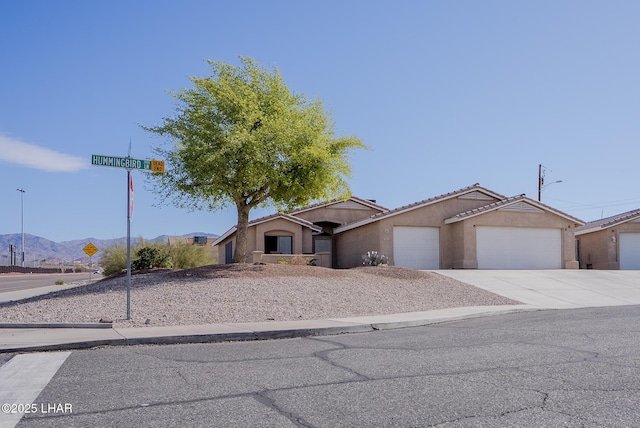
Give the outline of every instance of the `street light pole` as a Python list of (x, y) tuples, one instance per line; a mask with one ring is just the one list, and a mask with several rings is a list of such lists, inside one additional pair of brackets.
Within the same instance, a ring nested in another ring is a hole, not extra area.
[(542, 192), (544, 189), (552, 184), (560, 183), (564, 182), (561, 180), (557, 180), (553, 182), (545, 184), (544, 180), (545, 174), (545, 169), (543, 165), (539, 163), (538, 172), (538, 201), (541, 201), (541, 196)]
[(21, 266), (25, 268), (25, 250), (24, 229), (24, 195), (25, 191), (22, 187), (17, 189), (21, 194)]

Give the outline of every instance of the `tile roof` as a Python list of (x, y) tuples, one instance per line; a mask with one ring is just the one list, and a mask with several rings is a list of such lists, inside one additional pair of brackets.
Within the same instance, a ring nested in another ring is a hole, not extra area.
[(373, 215), (369, 218), (354, 222), (337, 228), (335, 231), (337, 233), (359, 227), (379, 220), (388, 217), (406, 212), (444, 200), (459, 196), (476, 191), (480, 191), (480, 192), (498, 199), (505, 199), (505, 196), (492, 191), (481, 186), (477, 183), (461, 189), (423, 200), (394, 209), (383, 212)]
[(389, 209), (370, 200), (361, 198), (354, 196), (344, 199), (333, 199), (329, 201), (321, 202), (303, 207), (296, 209), (288, 214), (293, 215), (303, 212), (323, 207), (332, 205), (350, 200), (371, 208), (376, 209), (382, 212), (387, 211)]
[(524, 193), (513, 197), (505, 198), (499, 201), (458, 214), (445, 220), (445, 224), (448, 224), (467, 219), (481, 214), (487, 212), (510, 206), (522, 202), (534, 207), (550, 212), (570, 220), (579, 225), (584, 225), (583, 221), (579, 219), (540, 202), (527, 197)]
[(584, 226), (578, 227), (575, 233), (579, 235), (605, 229), (620, 224), (640, 218), (640, 209), (636, 209), (619, 214), (605, 218), (589, 222), (587, 222)]

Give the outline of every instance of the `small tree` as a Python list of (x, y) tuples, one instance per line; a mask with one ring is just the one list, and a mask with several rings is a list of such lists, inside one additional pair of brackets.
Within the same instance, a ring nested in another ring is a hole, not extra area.
[(237, 67), (221, 62), (208, 61), (213, 71), (211, 77), (191, 77), (194, 87), (172, 94), (178, 101), (175, 117), (163, 118), (163, 125), (143, 128), (152, 133), (170, 138), (172, 143), (168, 149), (154, 147), (155, 152), (166, 160), (166, 173), (150, 175), (155, 182), (154, 191), (166, 201), (170, 196), (174, 205), (181, 208), (215, 210), (230, 204), (235, 205), (237, 212), (236, 245), (233, 262), (246, 262), (248, 220), (250, 210), (258, 206), (270, 204), (281, 210), (287, 210), (317, 200), (349, 195), (349, 190), (345, 180), (351, 172), (346, 156), (350, 149), (366, 147), (357, 137), (335, 137), (333, 122), (319, 100), (310, 100), (289, 90), (279, 72), (263, 69), (250, 58), (239, 58), (243, 66)]

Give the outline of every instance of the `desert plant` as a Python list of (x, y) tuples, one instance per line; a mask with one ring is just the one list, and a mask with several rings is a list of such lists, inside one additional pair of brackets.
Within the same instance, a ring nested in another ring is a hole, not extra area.
[(99, 264), (103, 269), (104, 276), (108, 276), (126, 269), (127, 259), (126, 246), (116, 243), (115, 243), (111, 246), (103, 249), (101, 258)]
[(55, 283), (55, 285), (63, 285), (64, 283), (64, 281), (62, 280), (56, 280)]
[(136, 259), (131, 262), (131, 269), (135, 270), (146, 269), (151, 269), (155, 267), (159, 267), (161, 263), (160, 252), (160, 248), (148, 247), (141, 247), (136, 253)]
[(308, 265), (308, 259), (305, 257), (300, 255), (296, 255), (291, 258), (290, 263), (292, 265)]
[(173, 268), (180, 269), (185, 269), (214, 264), (215, 262), (209, 248), (210, 247), (193, 245), (186, 243), (178, 243), (180, 244), (168, 246), (167, 250), (173, 263)]
[(276, 263), (279, 264), (295, 265), (302, 266), (307, 265), (312, 266), (316, 266), (317, 262), (315, 258), (306, 257), (302, 255), (295, 255), (292, 257), (281, 257), (277, 259)]
[(366, 254), (362, 256), (363, 261), (363, 265), (368, 265), (372, 266), (385, 265), (388, 263), (388, 258), (384, 255), (375, 251), (370, 251), (366, 253)]

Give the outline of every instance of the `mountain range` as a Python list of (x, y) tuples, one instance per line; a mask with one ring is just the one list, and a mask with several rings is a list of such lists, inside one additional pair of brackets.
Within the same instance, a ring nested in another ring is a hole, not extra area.
[[(41, 264), (44, 259), (49, 263), (53, 263), (57, 264), (61, 262), (71, 263), (71, 261), (88, 262), (90, 258), (84, 253), (83, 249), (87, 244), (91, 243), (96, 246), (99, 250), (113, 245), (119, 243), (126, 246), (126, 237), (114, 239), (104, 239), (88, 238), (76, 240), (60, 242), (56, 242), (37, 236), (29, 234), (25, 234), (25, 261), (28, 265)], [(21, 259), (20, 251), (22, 236), (20, 233), (0, 235), (0, 265), (8, 265), (10, 261), (10, 244), (15, 246), (16, 259), (19, 263)], [(183, 235), (181, 237), (205, 236), (210, 237), (216, 237), (219, 235), (204, 233), (192, 233)], [(162, 235), (147, 241), (156, 242), (167, 242), (170, 235)], [(94, 262), (99, 260), (100, 251), (93, 256)], [(139, 238), (132, 237), (131, 240), (133, 246)]]

